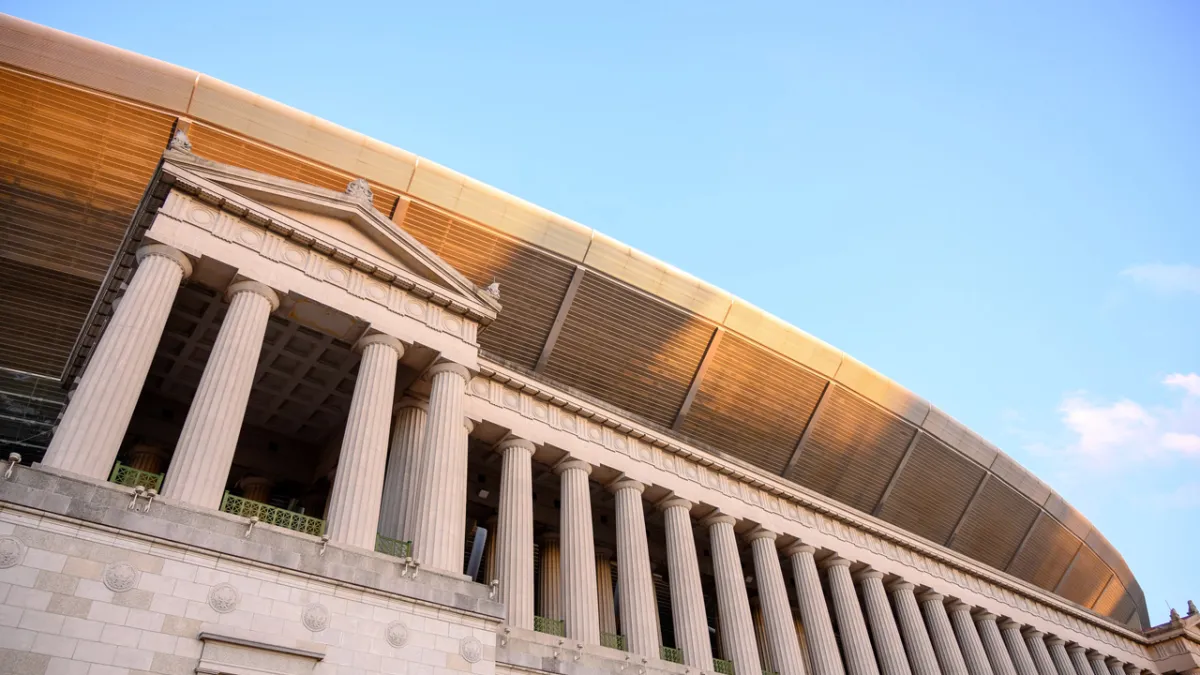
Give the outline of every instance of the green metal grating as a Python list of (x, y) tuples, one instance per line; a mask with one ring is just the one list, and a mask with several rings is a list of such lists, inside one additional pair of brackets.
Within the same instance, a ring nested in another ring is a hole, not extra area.
[(601, 645), (607, 647), (624, 651), (626, 650), (626, 643), (625, 636), (618, 634), (601, 632), (600, 637)]
[(660, 646), (660, 658), (663, 660), (681, 664), (683, 663), (683, 653), (681, 649), (664, 646)]
[(375, 547), (375, 551), (388, 555), (400, 558), (405, 558), (411, 555), (412, 545), (412, 541), (402, 541), (390, 538), (377, 534)]
[(259, 521), (311, 535), (318, 536), (324, 535), (325, 525), (324, 520), (301, 514), (259, 502), (235, 496), (225, 491), (219, 510), (228, 513), (245, 517), (257, 517)]
[(147, 489), (161, 490), (164, 474), (153, 473), (136, 469), (116, 461), (108, 481), (117, 484), (132, 487), (141, 486)]
[(724, 675), (735, 675), (734, 666), (732, 662), (727, 660), (714, 658), (714, 669), (715, 671)]
[(548, 617), (534, 616), (534, 627), (535, 631), (556, 636), (565, 637), (565, 620), (546, 618)]

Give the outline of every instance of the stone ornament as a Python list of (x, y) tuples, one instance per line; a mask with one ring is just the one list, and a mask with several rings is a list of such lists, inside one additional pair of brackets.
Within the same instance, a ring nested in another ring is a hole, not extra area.
[(15, 566), (20, 563), (23, 558), (25, 548), (19, 540), (11, 537), (0, 538), (0, 569), (10, 568)]
[(126, 592), (136, 587), (138, 580), (138, 571), (130, 564), (126, 562), (115, 562), (106, 566), (103, 572), (102, 579), (105, 586), (113, 592)]
[(388, 643), (395, 648), (399, 648), (405, 646), (408, 642), (409, 637), (408, 630), (405, 624), (398, 620), (392, 622), (386, 627), (385, 636)]
[(319, 603), (314, 603), (307, 606), (304, 611), (302, 617), (303, 624), (309, 631), (318, 632), (325, 630), (328, 626), (330, 618), (330, 612), (328, 608)]
[(169, 142), (168, 149), (188, 153), (192, 153), (192, 145), (185, 131), (181, 129), (177, 129)]
[(235, 587), (228, 583), (222, 583), (212, 588), (208, 596), (208, 603), (211, 608), (217, 612), (223, 614), (231, 612), (236, 608), (240, 601), (240, 593)]
[(373, 192), (368, 182), (361, 178), (357, 178), (349, 183), (345, 189), (345, 193), (355, 200), (362, 202), (366, 204), (371, 204), (373, 200)]
[(463, 638), (460, 642), (460, 654), (468, 663), (475, 663), (481, 660), (483, 654), (483, 650), (481, 642), (473, 636)]

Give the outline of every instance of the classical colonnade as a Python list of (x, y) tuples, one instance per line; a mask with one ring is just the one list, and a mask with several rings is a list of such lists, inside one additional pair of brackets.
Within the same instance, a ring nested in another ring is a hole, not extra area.
[[(733, 517), (717, 511), (699, 521), (710, 541), (721, 646), (739, 675), (753, 675), (760, 670), (760, 654), (739, 549), (751, 548), (767, 661), (782, 675), (803, 675), (809, 666), (816, 675), (1136, 675), (1141, 669), (944, 596), (885, 575), (834, 553), (818, 559), (815, 547), (798, 541), (780, 552), (775, 531), (759, 528), (739, 538)], [(326, 517), (331, 541), (373, 550), (376, 534), (410, 541), (422, 567), (461, 575), (466, 517), (467, 439), (472, 426), (463, 413), (469, 369), (447, 360), (431, 367), (429, 400), (393, 399), (398, 363), (406, 348), (400, 338), (374, 332), (354, 345), (362, 355)], [(180, 283), (192, 272), (187, 256), (167, 246), (152, 243), (137, 250), (139, 264), (83, 374), (46, 455), (44, 465), (102, 480), (114, 462)], [(227, 289), (230, 306), (206, 366), (163, 485), (163, 496), (200, 507), (217, 508), (229, 473), (269, 315), (280, 303), (273, 289), (255, 281), (239, 281)], [(601, 644), (601, 633), (614, 629), (611, 591), (600, 596), (587, 462), (570, 456), (553, 467), (562, 480), (558, 536), (542, 545), (541, 615), (563, 620), (567, 637), (586, 645)], [(533, 629), (535, 624), (532, 441), (511, 437), (498, 444), (502, 468), (493, 565), (511, 628)], [(643, 483), (624, 477), (607, 486), (615, 498), (621, 631), (632, 654), (659, 659), (661, 642), (647, 538)], [(663, 512), (673, 621), (677, 646), (686, 665), (710, 672), (713, 666), (692, 514), (693, 503), (671, 495), (654, 506)], [(780, 554), (791, 564), (808, 655), (805, 667)], [(822, 572), (831, 591), (828, 605), (822, 586)]]

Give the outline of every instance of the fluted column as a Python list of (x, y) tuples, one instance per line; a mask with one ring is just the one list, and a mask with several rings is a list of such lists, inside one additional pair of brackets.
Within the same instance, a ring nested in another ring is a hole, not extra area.
[(42, 464), (98, 480), (106, 479), (112, 467), (136, 405), (180, 283), (191, 274), (192, 267), (186, 256), (176, 249), (158, 244), (150, 244), (137, 249), (138, 266), (93, 352), (50, 443)]
[(802, 657), (795, 630), (789, 599), (775, 542), (777, 537), (776, 533), (760, 529), (748, 536), (752, 550), (765, 631), (769, 663), (779, 675), (805, 675)]
[(941, 675), (940, 667), (927, 629), (914, 593), (914, 584), (897, 579), (888, 586), (895, 609), (898, 626), (907, 655), (914, 675)]
[(274, 485), (274, 481), (269, 478), (258, 476), (252, 476), (241, 479), (238, 483), (242, 490), (243, 498), (261, 503), (268, 503), (269, 501), (271, 490)]
[(328, 535), (333, 541), (370, 550), (375, 548), (388, 444), (388, 440), (398, 361), (404, 351), (403, 345), (395, 338), (384, 334), (373, 334), (360, 339), (355, 346), (362, 354), (327, 511)]
[(970, 612), (970, 606), (958, 600), (948, 607), (949, 616), (970, 675), (994, 675), (976, 627)]
[(753, 596), (750, 600), (751, 617), (762, 671), (767, 673), (776, 672), (772, 663), (766, 630), (765, 619), (761, 604), (761, 598)]
[(1142, 669), (1137, 666), (1133, 664), (1125, 664), (1123, 669), (1126, 675), (1141, 675)]
[(983, 648), (991, 664), (993, 673), (997, 675), (1018, 675), (1013, 662), (1008, 652), (997, 623), (997, 615), (986, 612), (982, 612), (974, 617)]
[(1018, 675), (1040, 675), (1035, 665), (1026, 643), (1021, 634), (1021, 624), (1011, 620), (1006, 620), (998, 626), (1012, 664)]
[(847, 672), (851, 675), (880, 675), (878, 669), (863, 616), (850, 572), (851, 561), (836, 556), (822, 562), (821, 567), (827, 570), (834, 609), (845, 655)]
[(468, 455), (463, 413), (465, 387), (470, 375), (467, 369), (455, 363), (443, 362), (430, 367), (431, 388), (428, 417), (421, 448), (417, 507), (405, 516), (414, 520), (414, 526), (408, 532), (412, 536), (414, 555), (427, 567), (462, 574), (465, 539), (467, 466)]
[(167, 458), (167, 453), (158, 447), (146, 444), (137, 444), (130, 451), (129, 466), (135, 469), (152, 473), (163, 473), (163, 463)]
[(612, 552), (606, 548), (598, 547), (596, 551), (596, 571), (598, 612), (599, 624), (601, 633), (615, 634), (619, 632), (617, 627), (616, 606), (612, 566)]
[(744, 573), (742, 569), (734, 526), (736, 520), (732, 517), (718, 512), (703, 520), (703, 525), (708, 528), (717, 595), (721, 642), (726, 659), (733, 661), (736, 673), (755, 673), (760, 664), (750, 611)]
[(1037, 671), (1038, 675), (1059, 675), (1046, 645), (1044, 633), (1033, 629), (1029, 629), (1023, 632), (1024, 639), (1032, 660)]
[(944, 605), (944, 596), (929, 590), (918, 598), (925, 617), (936, 656), (943, 675), (970, 675), (956, 638)]
[(815, 675), (841, 675), (845, 673), (814, 558), (815, 548), (804, 544), (795, 544), (786, 551), (792, 563), (794, 578), (798, 593), (798, 603), (809, 646), (809, 658)]
[(555, 471), (561, 478), (560, 518), (562, 583), (562, 604), (567, 637), (585, 644), (599, 644), (599, 629), (592, 512), (588, 482), (592, 467), (582, 460), (570, 459), (557, 465)]
[(793, 620), (798, 643), (802, 656), (802, 662), (806, 675), (811, 675), (813, 672), (812, 668), (809, 648), (802, 619), (797, 608), (793, 613)]
[(384, 483), (384, 489), (380, 517), (380, 532), (383, 536), (401, 541), (410, 540), (410, 518), (408, 514), (415, 505), (415, 496), (419, 483), (419, 462), (428, 413), (428, 404), (423, 401), (405, 397), (396, 404)]
[(1110, 675), (1105, 656), (1095, 651), (1088, 651), (1087, 658), (1089, 664), (1092, 668), (1093, 675)]
[(649, 556), (645, 514), (641, 496), (646, 488), (642, 483), (624, 478), (612, 484), (608, 489), (615, 495), (618, 569), (619, 573), (619, 592), (621, 612), (621, 627), (631, 653), (650, 658), (660, 658), (656, 597)]
[(883, 675), (913, 675), (909, 664), (891, 606), (882, 582), (883, 574), (876, 570), (868, 569), (855, 576), (861, 584), (866, 615), (879, 664), (879, 669)]
[(1123, 662), (1111, 657), (1106, 660), (1106, 664), (1109, 670), (1109, 675), (1126, 675)]
[(1078, 675), (1065, 648), (1065, 641), (1055, 636), (1049, 636), (1045, 638), (1045, 643), (1056, 671), (1060, 675)]
[(561, 555), (560, 538), (557, 532), (547, 532), (542, 535), (539, 551), (540, 572), (539, 577), (539, 589), (540, 605), (538, 611), (539, 615), (546, 618), (559, 620), (563, 619), (561, 581)]
[(498, 536), (497, 528), (498, 526), (498, 516), (494, 515), (485, 520), (484, 529), (488, 532), (487, 536), (481, 562), (481, 578), (484, 583), (489, 583), (494, 580), (498, 580), (496, 561), (496, 544)]
[(690, 667), (708, 670), (712, 668), (712, 657), (697, 555), (690, 513), (691, 503), (681, 498), (673, 497), (659, 503), (658, 508), (663, 511), (666, 531), (666, 541), (672, 612), (676, 643), (683, 654), (684, 664)]
[(509, 625), (519, 628), (534, 629), (533, 516), (531, 458), (535, 451), (534, 443), (521, 439), (510, 439), (500, 443), (497, 449), (502, 455), (503, 460), (495, 543), (496, 577), (499, 581), (498, 599), (507, 605)]
[(219, 507), (234, 457), (269, 317), (279, 305), (279, 298), (273, 290), (261, 283), (247, 280), (232, 284), (226, 294), (229, 306), (192, 401), (163, 484), (163, 497), (214, 510)]
[(1073, 644), (1067, 648), (1068, 656), (1075, 671), (1076, 675), (1094, 675), (1086, 656), (1086, 648)]

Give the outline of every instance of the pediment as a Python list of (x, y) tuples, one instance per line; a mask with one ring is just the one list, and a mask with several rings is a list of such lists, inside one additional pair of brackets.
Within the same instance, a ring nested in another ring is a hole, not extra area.
[(163, 173), (176, 181), (199, 188), (198, 197), (209, 202), (219, 202), (224, 210), (231, 210), (276, 231), (287, 231), (291, 238), (312, 241), (313, 248), (324, 251), (337, 260), (385, 278), (394, 276), (397, 283), (410, 284), (450, 303), (464, 306), (483, 326), (494, 320), (501, 307), (498, 298), (478, 287), (379, 211), (371, 203), (369, 195), (356, 191), (366, 188), (365, 182), (340, 192), (214, 162), (180, 151), (168, 151), (164, 156)]

